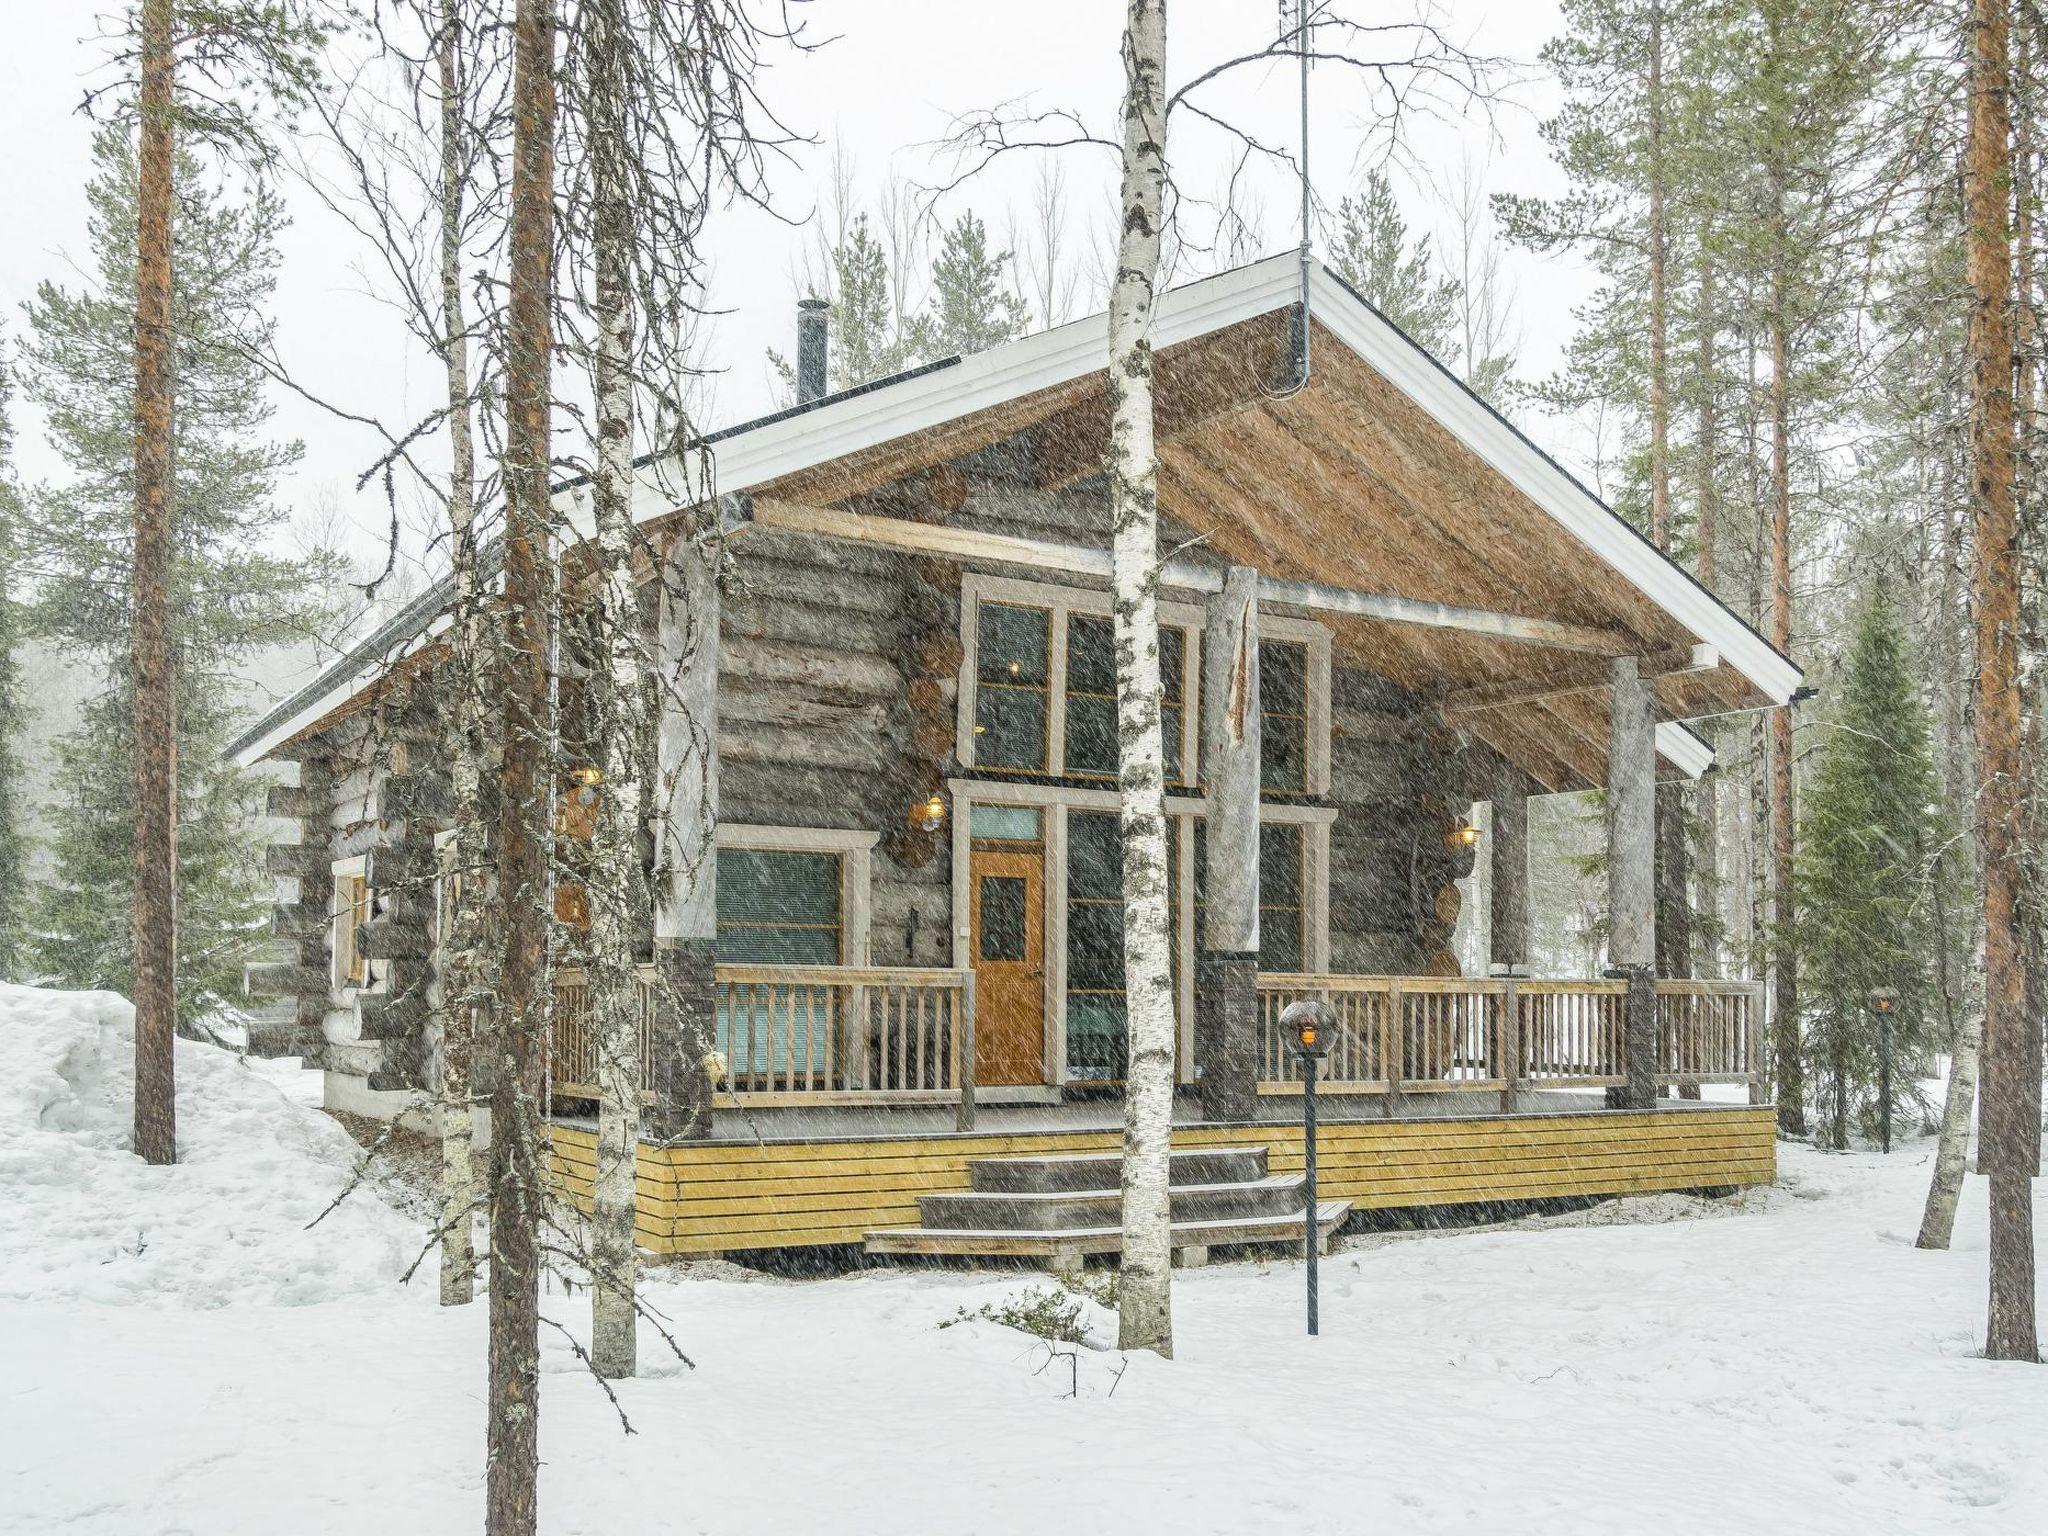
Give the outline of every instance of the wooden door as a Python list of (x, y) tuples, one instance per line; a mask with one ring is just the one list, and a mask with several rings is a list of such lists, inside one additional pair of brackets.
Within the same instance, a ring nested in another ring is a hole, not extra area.
[(1044, 1084), (1044, 857), (1041, 849), (974, 849), (971, 866), (971, 956), (976, 975), (976, 1081), (983, 1086)]

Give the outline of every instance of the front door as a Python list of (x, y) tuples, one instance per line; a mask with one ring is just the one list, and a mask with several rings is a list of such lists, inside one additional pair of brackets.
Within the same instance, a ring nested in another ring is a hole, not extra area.
[(1044, 1084), (1044, 861), (1041, 849), (975, 849), (971, 855), (971, 951), (976, 977), (976, 1081), (985, 1086)]

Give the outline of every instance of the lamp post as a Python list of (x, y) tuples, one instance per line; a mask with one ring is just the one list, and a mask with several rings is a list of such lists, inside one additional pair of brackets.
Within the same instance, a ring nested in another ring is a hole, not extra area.
[(1888, 1154), (1891, 1149), (1892, 1043), (1892, 1021), (1897, 1005), (1897, 994), (1893, 989), (1879, 988), (1871, 993), (1871, 1009), (1878, 1019), (1879, 1043), (1880, 1132), (1882, 1151)]
[(1301, 1000), (1288, 1005), (1280, 1015), (1281, 1028), (1294, 1034), (1294, 1050), (1301, 1064), (1303, 1087), (1303, 1113), (1305, 1160), (1305, 1231), (1307, 1331), (1311, 1337), (1319, 1334), (1318, 1268), (1320, 1237), (1318, 1217), (1316, 1087), (1321, 1060), (1328, 1054), (1328, 1034), (1336, 1022), (1331, 1005), (1318, 1000)]

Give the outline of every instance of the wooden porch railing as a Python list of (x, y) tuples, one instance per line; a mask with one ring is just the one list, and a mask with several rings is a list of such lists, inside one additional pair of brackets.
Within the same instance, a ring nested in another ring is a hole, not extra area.
[[(1262, 1093), (1290, 1093), (1300, 1082), (1299, 1062), (1278, 1024), (1280, 1013), (1291, 1002), (1315, 997), (1331, 1004), (1337, 1023), (1320, 1082), (1328, 1092), (1391, 1093), (1494, 1091), (1508, 1104), (1517, 1088), (1605, 1088), (1626, 1082), (1627, 983), (1617, 980), (1561, 980), (1518, 978), (1436, 978), (1269, 974), (1259, 976)], [(1735, 981), (1658, 981), (1657, 990), (1659, 1083), (1750, 1082), (1758, 1069), (1761, 995), (1758, 983)]]
[[(716, 966), (716, 1045), (726, 1064), (719, 1088), (746, 1105), (957, 1101), (962, 1124), (972, 1125), (973, 977), (969, 970), (876, 967), (725, 965)], [(558, 972), (550, 1073), (553, 1094), (563, 1098), (595, 1098), (596, 1056), (587, 979), (579, 970)], [(652, 965), (639, 967), (642, 1081), (648, 1077), (656, 982)]]

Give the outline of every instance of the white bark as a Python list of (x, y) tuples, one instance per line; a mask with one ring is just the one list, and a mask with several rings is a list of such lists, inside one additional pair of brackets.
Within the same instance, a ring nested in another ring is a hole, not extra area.
[(1972, 1011), (1962, 1023), (1954, 1048), (1932, 1179), (1916, 1246), (1923, 1249), (1948, 1249), (1952, 1236), (1955, 1217), (1967, 1165), (1967, 1155), (1976, 1097), (1983, 1022), (1981, 1013)]
[(1149, 339), (1160, 253), (1165, 166), (1165, 0), (1129, 0), (1124, 47), (1126, 78), (1121, 234), (1109, 309), (1109, 379), (1113, 409), (1108, 463), (1113, 523), (1113, 599), (1116, 641), (1128, 1051), (1122, 1193), (1121, 1347), (1172, 1354), (1169, 1179), (1175, 1032), (1169, 950), (1157, 598), (1157, 465), (1153, 426), (1153, 361)]
[(454, 586), (453, 673), (458, 694), (451, 775), (457, 829), (447, 878), (453, 880), (452, 934), (440, 936), (448, 970), (444, 976), (440, 1092), (436, 1116), (442, 1167), (440, 1299), (444, 1306), (473, 1301), (476, 1263), (472, 1228), (476, 1198), (471, 1073), (478, 993), (479, 915), (484, 850), (481, 787), (482, 653), (477, 585), (474, 516), (474, 461), (466, 323), (461, 293), (462, 160), (460, 142), (462, 99), (458, 0), (444, 0), (437, 51), (442, 159), (440, 268), (451, 459), (449, 508)]
[(640, 617), (631, 564), (632, 419), (630, 242), (632, 238), (625, 157), (624, 30), (617, 0), (589, 6), (584, 36), (589, 53), (589, 126), (597, 340), (594, 376), (597, 437), (593, 486), (600, 656), (590, 692), (598, 806), (590, 865), (588, 965), (599, 1096), (592, 1240), (592, 1369), (602, 1377), (629, 1377), (636, 1371), (636, 1165), (641, 1123), (640, 1015), (632, 912), (638, 807), (635, 779), (640, 753)]

